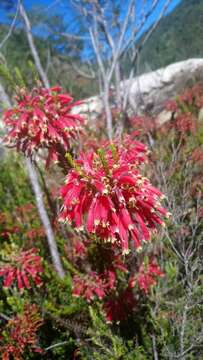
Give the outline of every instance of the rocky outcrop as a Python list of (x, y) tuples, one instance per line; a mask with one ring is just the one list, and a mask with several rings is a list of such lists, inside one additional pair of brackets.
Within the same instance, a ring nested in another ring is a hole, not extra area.
[[(133, 79), (130, 84), (129, 97), (129, 102), (134, 112), (138, 113), (141, 111), (149, 111), (153, 113), (158, 113), (163, 107), (163, 105), (167, 99), (169, 99), (175, 96), (183, 90), (187, 86), (195, 82), (196, 81), (203, 80), (203, 59), (189, 59), (189, 60), (178, 62), (150, 73), (144, 74), (138, 77)], [(123, 83), (124, 88), (129, 85), (128, 81)]]
[[(147, 111), (153, 114), (157, 114), (162, 111), (165, 101), (175, 96), (183, 90), (187, 86), (197, 81), (203, 80), (203, 59), (189, 59), (189, 60), (178, 62), (170, 65), (165, 68), (162, 68), (155, 71), (144, 74), (131, 80), (126, 80), (121, 83), (121, 90), (124, 92), (129, 90), (129, 110), (133, 111), (134, 113), (139, 114)], [(94, 119), (103, 112), (103, 105), (101, 97), (95, 96), (85, 100), (83, 104), (77, 107), (73, 112), (82, 113), (89, 119)], [(163, 115), (164, 119), (163, 121), (167, 121), (168, 114), (164, 113)]]
[[(129, 105), (128, 110), (136, 114), (145, 113), (146, 111), (152, 114), (158, 115), (160, 125), (170, 119), (170, 113), (163, 111), (162, 112), (165, 101), (175, 96), (183, 90), (188, 85), (198, 81), (203, 80), (203, 59), (189, 59), (189, 60), (178, 62), (152, 72), (146, 73), (138, 77), (136, 77), (130, 80), (126, 80), (121, 83), (121, 92), (129, 91)], [(87, 120), (95, 124), (95, 120), (103, 111), (103, 104), (101, 96), (94, 96), (84, 100), (82, 104), (74, 108), (74, 113), (82, 113), (87, 119)], [(7, 105), (7, 100), (0, 84), (0, 94), (1, 102)]]

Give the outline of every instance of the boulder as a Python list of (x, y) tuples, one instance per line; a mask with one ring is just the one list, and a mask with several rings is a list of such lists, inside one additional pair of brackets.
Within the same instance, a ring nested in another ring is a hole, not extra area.
[(163, 68), (142, 75), (131, 80), (124, 81), (122, 85), (124, 89), (129, 85), (129, 104), (135, 113), (149, 112), (153, 114), (159, 113), (163, 108), (164, 102), (182, 92), (185, 87), (198, 81), (203, 80), (203, 59), (188, 59), (188, 60), (175, 63)]
[[(198, 81), (203, 80), (203, 59), (196, 59), (194, 58), (172, 64), (164, 68), (159, 69), (155, 71), (147, 73), (129, 80), (121, 81), (121, 91), (124, 92), (129, 91), (129, 105), (128, 112), (136, 114), (149, 113), (155, 115), (159, 114), (163, 109), (165, 103), (168, 99), (172, 98), (184, 90), (185, 87)], [(95, 120), (103, 111), (103, 104), (101, 96), (95, 96), (88, 99), (85, 99), (83, 104), (74, 109), (74, 113), (81, 113), (89, 120)], [(164, 113), (163, 116), (164, 120), (160, 118), (161, 123), (167, 119), (168, 115)]]

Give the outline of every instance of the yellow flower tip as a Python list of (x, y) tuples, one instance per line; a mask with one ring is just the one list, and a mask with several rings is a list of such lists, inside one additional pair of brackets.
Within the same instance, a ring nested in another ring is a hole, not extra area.
[(74, 229), (78, 232), (84, 231), (84, 226), (79, 226), (81, 227), (77, 227)]
[(97, 226), (100, 224), (100, 220), (96, 219), (94, 221), (94, 225)]
[(131, 223), (128, 227), (129, 231), (134, 229), (134, 227)]
[(102, 221), (101, 225), (104, 229), (105, 228), (108, 226), (108, 222), (106, 222)]
[(160, 201), (161, 200), (167, 199), (166, 195), (162, 194), (160, 197)]
[(114, 244), (115, 243), (117, 239), (114, 237), (111, 238), (111, 243)]
[(142, 246), (139, 246), (139, 248), (138, 246), (136, 250), (139, 254), (142, 250)]
[(130, 253), (130, 249), (125, 249), (122, 251), (122, 255), (128, 255)]

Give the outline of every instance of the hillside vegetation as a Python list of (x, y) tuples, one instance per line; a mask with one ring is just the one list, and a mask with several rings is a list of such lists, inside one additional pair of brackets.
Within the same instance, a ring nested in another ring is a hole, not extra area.
[(140, 59), (140, 72), (152, 69), (152, 70), (164, 67), (171, 63), (184, 60), (188, 58), (203, 57), (203, 0), (183, 0), (180, 5), (177, 6), (174, 11), (167, 16), (163, 18), (156, 30), (154, 31), (141, 52)]

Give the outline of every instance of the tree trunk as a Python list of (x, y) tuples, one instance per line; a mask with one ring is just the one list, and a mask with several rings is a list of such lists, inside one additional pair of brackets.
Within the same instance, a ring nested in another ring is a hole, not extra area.
[(45, 229), (48, 243), (52, 259), (52, 261), (56, 270), (61, 278), (65, 277), (64, 276), (64, 273), (61, 262), (54, 236), (54, 235), (48, 215), (43, 202), (43, 196), (39, 183), (37, 173), (35, 169), (32, 164), (30, 159), (26, 158), (26, 163), (29, 175), (30, 180), (35, 196), (37, 206), (40, 217)]

